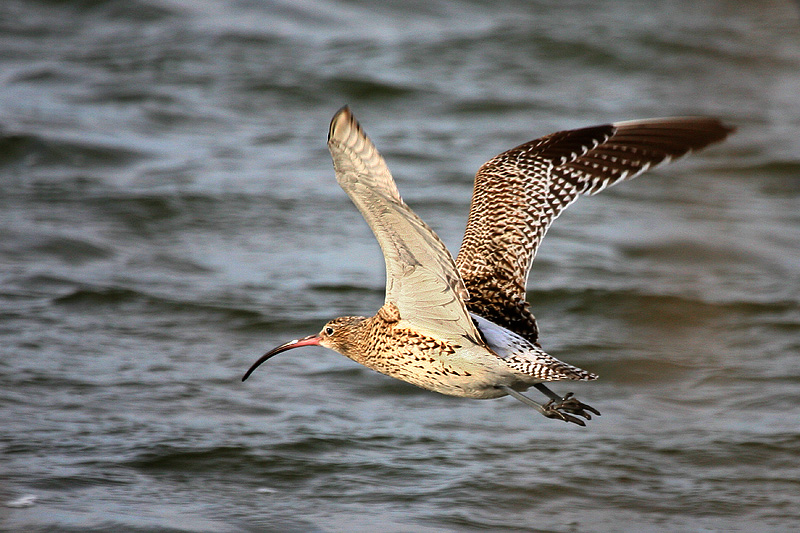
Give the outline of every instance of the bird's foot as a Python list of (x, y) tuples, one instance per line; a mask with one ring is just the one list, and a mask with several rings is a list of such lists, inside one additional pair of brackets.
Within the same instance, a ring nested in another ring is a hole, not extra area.
[(549, 418), (560, 419), (566, 422), (574, 423), (581, 426), (585, 426), (584, 421), (576, 417), (580, 416), (587, 420), (591, 420), (592, 417), (590, 413), (600, 416), (600, 412), (594, 408), (574, 398), (574, 394), (570, 392), (558, 400), (552, 399), (545, 405), (543, 414)]
[(596, 415), (600, 415), (599, 411), (575, 399), (573, 393), (568, 393), (565, 397), (560, 397), (541, 384), (534, 385), (552, 399), (547, 404), (543, 405), (540, 404), (508, 386), (502, 385), (497, 385), (496, 387), (525, 404), (535, 408), (546, 417), (573, 423), (581, 426), (585, 426), (585, 422), (577, 417), (579, 416), (591, 421), (591, 416), (590, 412)]

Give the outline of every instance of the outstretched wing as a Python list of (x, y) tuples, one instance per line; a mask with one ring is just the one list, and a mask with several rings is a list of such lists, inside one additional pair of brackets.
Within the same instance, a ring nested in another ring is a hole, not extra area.
[(472, 203), (464, 238), (457, 259), (457, 266), (471, 297), (467, 304), (469, 310), (509, 329), (536, 343), (538, 338), (537, 326), (526, 301), (525, 288), (530, 267), (542, 239), (553, 220), (581, 194), (595, 194), (614, 184), (637, 176), (648, 169), (724, 139), (733, 129), (712, 118), (687, 117), (630, 121), (555, 133), (508, 150), (485, 163), (476, 174)]
[(386, 265), (386, 302), (392, 302), (398, 309), (401, 320), (406, 321), (418, 331), (442, 340), (460, 341), (465, 336), (479, 343), (480, 336), (467, 312), (464, 300), (469, 296), (451, 255), (437, 235), (403, 202), (385, 162), (353, 116), (348, 108), (344, 107), (333, 116), (327, 143), (333, 159), (337, 181), (360, 211), (375, 235), (382, 249)]

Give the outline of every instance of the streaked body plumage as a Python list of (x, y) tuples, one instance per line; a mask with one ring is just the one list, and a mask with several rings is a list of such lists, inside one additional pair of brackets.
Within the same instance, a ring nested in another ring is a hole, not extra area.
[[(639, 174), (646, 169), (724, 139), (731, 130), (712, 118), (660, 119), (619, 123), (556, 133), (506, 151), (483, 165), (476, 175), (473, 198), (464, 239), (456, 261), (435, 233), (403, 202), (385, 162), (346, 106), (332, 118), (328, 142), (339, 184), (351, 198), (375, 234), (385, 256), (387, 285), (384, 305), (374, 317), (342, 317), (328, 322), (319, 334), (285, 343), (259, 358), (243, 379), (267, 358), (293, 347), (312, 345), (325, 346), (377, 371), (439, 393), (474, 398), (494, 398), (509, 394), (536, 407), (547, 416), (584, 425), (575, 415), (591, 418), (587, 411), (598, 412), (568, 396), (560, 399), (542, 383), (561, 380), (594, 380), (598, 376), (563, 362), (542, 351), (537, 326), (526, 299), (525, 288), (530, 267), (540, 243), (553, 220), (581, 194), (595, 194), (606, 187)], [(552, 400), (543, 407), (519, 393), (534, 385)]]

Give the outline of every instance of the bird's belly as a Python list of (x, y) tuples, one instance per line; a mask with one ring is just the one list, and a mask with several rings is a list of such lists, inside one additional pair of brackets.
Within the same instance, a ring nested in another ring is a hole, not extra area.
[(445, 351), (434, 353), (414, 349), (402, 350), (392, 350), (392, 355), (358, 362), (374, 370), (425, 389), (447, 395), (480, 399), (487, 399), (500, 397), (507, 394), (497, 387), (502, 385), (524, 390), (536, 382), (511, 370), (495, 356), (479, 346), (463, 348), (452, 353)]
[(482, 379), (469, 376), (438, 376), (437, 380), (424, 379), (414, 376), (395, 374), (387, 374), (396, 378), (428, 390), (447, 395), (477, 399), (490, 399), (505, 396), (506, 392), (499, 388), (500, 385), (505, 385), (518, 390), (525, 390), (533, 384), (523, 382), (517, 379)]

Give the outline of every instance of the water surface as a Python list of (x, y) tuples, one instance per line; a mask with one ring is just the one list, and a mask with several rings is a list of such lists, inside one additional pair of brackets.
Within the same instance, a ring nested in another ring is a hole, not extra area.
[[(738, 531), (790, 531), (800, 526), (800, 141), (800, 51), (797, 6), (790, 2), (603, 2), (452, 1), (402, 2), (320, 1), (182, 2), (175, 0), (5, 0), (0, 5), (0, 526), (7, 531)], [(240, 376), (261, 353), (280, 342), (315, 332), (334, 315), (373, 314), (383, 301), (383, 258), (365, 223), (335, 182), (324, 141), (330, 116), (347, 102), (386, 157), (405, 198), (455, 252), (464, 230), (474, 171), (503, 149), (556, 130), (624, 119), (691, 114), (716, 115), (740, 129), (727, 143), (574, 205), (553, 227), (533, 268), (529, 294), (548, 352), (602, 376), (598, 382), (568, 387), (604, 414), (583, 429), (543, 418), (512, 399), (476, 401), (441, 396), (380, 376), (322, 348), (298, 350), (273, 359), (243, 384)]]

